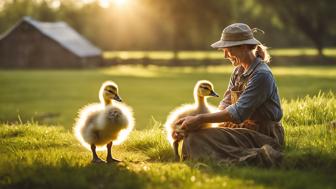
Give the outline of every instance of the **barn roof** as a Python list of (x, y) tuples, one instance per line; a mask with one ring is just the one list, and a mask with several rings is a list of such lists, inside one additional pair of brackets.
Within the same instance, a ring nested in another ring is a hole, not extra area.
[[(23, 22), (25, 22), (31, 25), (44, 35), (49, 38), (53, 40), (69, 51), (80, 57), (100, 56), (102, 52), (101, 50), (92, 44), (86, 39), (68, 25), (64, 22), (42, 22), (35, 20), (30, 17), (24, 17), (19, 24), (16, 25), (11, 31), (17, 27)], [(8, 31), (7, 36), (9, 32)], [(1, 36), (4, 37), (6, 36)]]

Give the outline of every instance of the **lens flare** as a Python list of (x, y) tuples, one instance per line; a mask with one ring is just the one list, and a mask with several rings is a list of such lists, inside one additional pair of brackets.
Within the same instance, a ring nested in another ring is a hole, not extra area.
[(100, 0), (99, 3), (99, 5), (103, 8), (108, 8), (110, 5), (110, 1), (108, 0)]
[(127, 4), (127, 0), (113, 0), (114, 4), (121, 7), (126, 5)]

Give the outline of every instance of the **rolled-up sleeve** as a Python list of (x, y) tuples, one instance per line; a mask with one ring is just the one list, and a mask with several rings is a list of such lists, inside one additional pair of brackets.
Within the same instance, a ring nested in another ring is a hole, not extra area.
[(223, 99), (220, 103), (219, 106), (223, 107), (223, 109), (227, 107), (231, 104), (231, 92), (229, 88), (228, 88), (226, 92), (225, 91)]
[(240, 123), (247, 119), (252, 113), (270, 97), (272, 93), (272, 89), (274, 80), (272, 75), (271, 72), (267, 72), (263, 71), (265, 72), (256, 72), (249, 80), (244, 91), (241, 95), (238, 100), (235, 104), (232, 104), (226, 108), (235, 122)]

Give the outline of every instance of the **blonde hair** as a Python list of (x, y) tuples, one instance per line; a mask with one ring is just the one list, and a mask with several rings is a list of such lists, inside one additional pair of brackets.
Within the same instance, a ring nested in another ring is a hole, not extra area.
[(261, 58), (264, 62), (269, 63), (270, 63), (270, 62), (271, 57), (267, 50), (268, 48), (268, 47), (262, 44), (258, 44), (260, 45), (250, 45), (250, 49), (254, 51), (252, 52), (256, 55), (254, 56)]
[[(233, 47), (247, 46), (247, 47), (255, 56), (261, 58), (266, 64), (270, 63), (271, 57), (269, 53), (268, 52), (268, 47), (262, 44), (256, 45), (249, 44), (246, 44), (242, 45), (235, 46)], [(227, 48), (223, 48), (225, 52), (224, 54), (224, 58), (228, 58), (226, 51)]]

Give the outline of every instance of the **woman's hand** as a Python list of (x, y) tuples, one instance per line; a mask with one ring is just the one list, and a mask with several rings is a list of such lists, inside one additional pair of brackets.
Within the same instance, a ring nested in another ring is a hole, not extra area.
[(212, 123), (231, 122), (235, 122), (231, 116), (227, 109), (225, 109), (218, 112), (202, 114), (200, 114), (196, 116), (187, 116), (178, 120), (174, 123), (177, 127), (178, 125), (180, 129), (187, 131), (194, 131), (198, 129), (199, 129), (200, 126), (205, 123)]
[(228, 106), (221, 105), (221, 103), (218, 107), (219, 110), (223, 110)]
[(188, 116), (183, 118), (182, 118), (176, 121), (175, 124), (177, 125), (181, 125), (181, 129), (188, 130), (192, 130), (197, 129), (200, 124), (202, 124), (201, 119), (200, 121), (200, 116)]
[(229, 106), (230, 105), (226, 103), (222, 100), (219, 104), (217, 108), (220, 110), (223, 110)]

